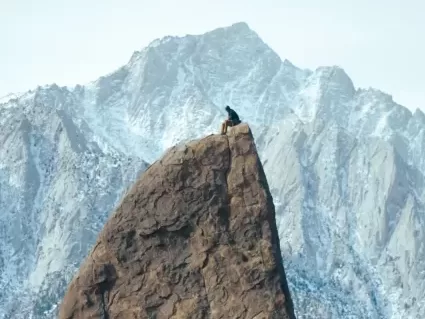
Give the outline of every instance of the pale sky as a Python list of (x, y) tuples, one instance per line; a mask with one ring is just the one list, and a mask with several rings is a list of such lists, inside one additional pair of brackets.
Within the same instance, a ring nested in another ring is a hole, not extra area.
[(417, 108), (425, 109), (425, 0), (201, 0), (69, 0), (0, 0), (0, 97), (12, 92), (26, 91), (40, 85), (55, 83), (62, 85), (84, 84), (110, 72), (127, 63), (133, 51), (141, 49), (154, 39), (169, 35), (200, 34), (213, 29), (244, 21), (270, 46), (284, 59), (286, 58), (298, 67), (314, 69), (323, 65), (338, 65), (345, 69), (357, 87), (373, 87), (392, 94), (395, 101), (413, 110)]

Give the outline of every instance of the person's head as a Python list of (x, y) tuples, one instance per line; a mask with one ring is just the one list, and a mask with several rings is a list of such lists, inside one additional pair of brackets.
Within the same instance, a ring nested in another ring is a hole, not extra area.
[(230, 111), (230, 107), (227, 105), (225, 108), (226, 111)]

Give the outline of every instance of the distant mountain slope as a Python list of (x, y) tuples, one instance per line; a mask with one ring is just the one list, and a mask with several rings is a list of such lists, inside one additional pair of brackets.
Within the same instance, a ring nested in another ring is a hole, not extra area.
[(76, 268), (86, 255), (100, 229), (125, 189), (148, 164), (157, 159), (165, 149), (177, 143), (218, 131), (226, 103), (233, 106), (253, 130), (276, 203), (280, 222), (291, 227), (282, 227), (281, 243), (288, 269), (299, 270), (288, 275), (298, 319), (321, 313), (327, 318), (422, 318), (424, 312), (424, 224), (423, 194), (425, 116), (421, 111), (411, 112), (393, 102), (390, 96), (374, 89), (356, 89), (347, 74), (338, 67), (321, 67), (314, 71), (299, 69), (287, 61), (283, 61), (243, 22), (202, 35), (181, 37), (166, 37), (133, 54), (128, 64), (90, 84), (69, 89), (54, 85), (36, 89), (0, 105), (0, 212), (0, 238), (5, 243), (0, 249), (0, 317), (26, 318), (30, 312), (35, 317), (58, 301)]

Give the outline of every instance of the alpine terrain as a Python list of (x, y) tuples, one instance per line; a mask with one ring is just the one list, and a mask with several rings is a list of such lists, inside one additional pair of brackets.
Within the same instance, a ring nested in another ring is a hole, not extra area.
[(346, 73), (339, 67), (320, 67), (314, 71), (301, 69), (282, 59), (244, 22), (201, 35), (158, 39), (142, 50), (134, 53), (127, 65), (91, 83), (70, 88), (51, 85), (0, 100), (0, 270), (0, 318), (56, 318), (58, 304), (63, 297), (66, 288), (93, 246), (100, 231), (126, 190), (145, 169), (173, 145), (214, 133), (218, 133), (226, 104), (230, 105), (252, 129), (275, 204), (283, 260), (297, 318), (423, 318), (425, 314), (425, 116), (419, 109), (413, 113), (394, 102), (390, 96), (377, 90), (356, 88)]

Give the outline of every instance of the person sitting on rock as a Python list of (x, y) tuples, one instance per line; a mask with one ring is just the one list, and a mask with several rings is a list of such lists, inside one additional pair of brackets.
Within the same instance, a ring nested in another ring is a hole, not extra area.
[(225, 109), (227, 111), (228, 115), (228, 119), (225, 120), (222, 124), (221, 130), (221, 134), (223, 135), (227, 133), (227, 128), (230, 127), (235, 126), (241, 123), (241, 121), (237, 113), (227, 105)]

